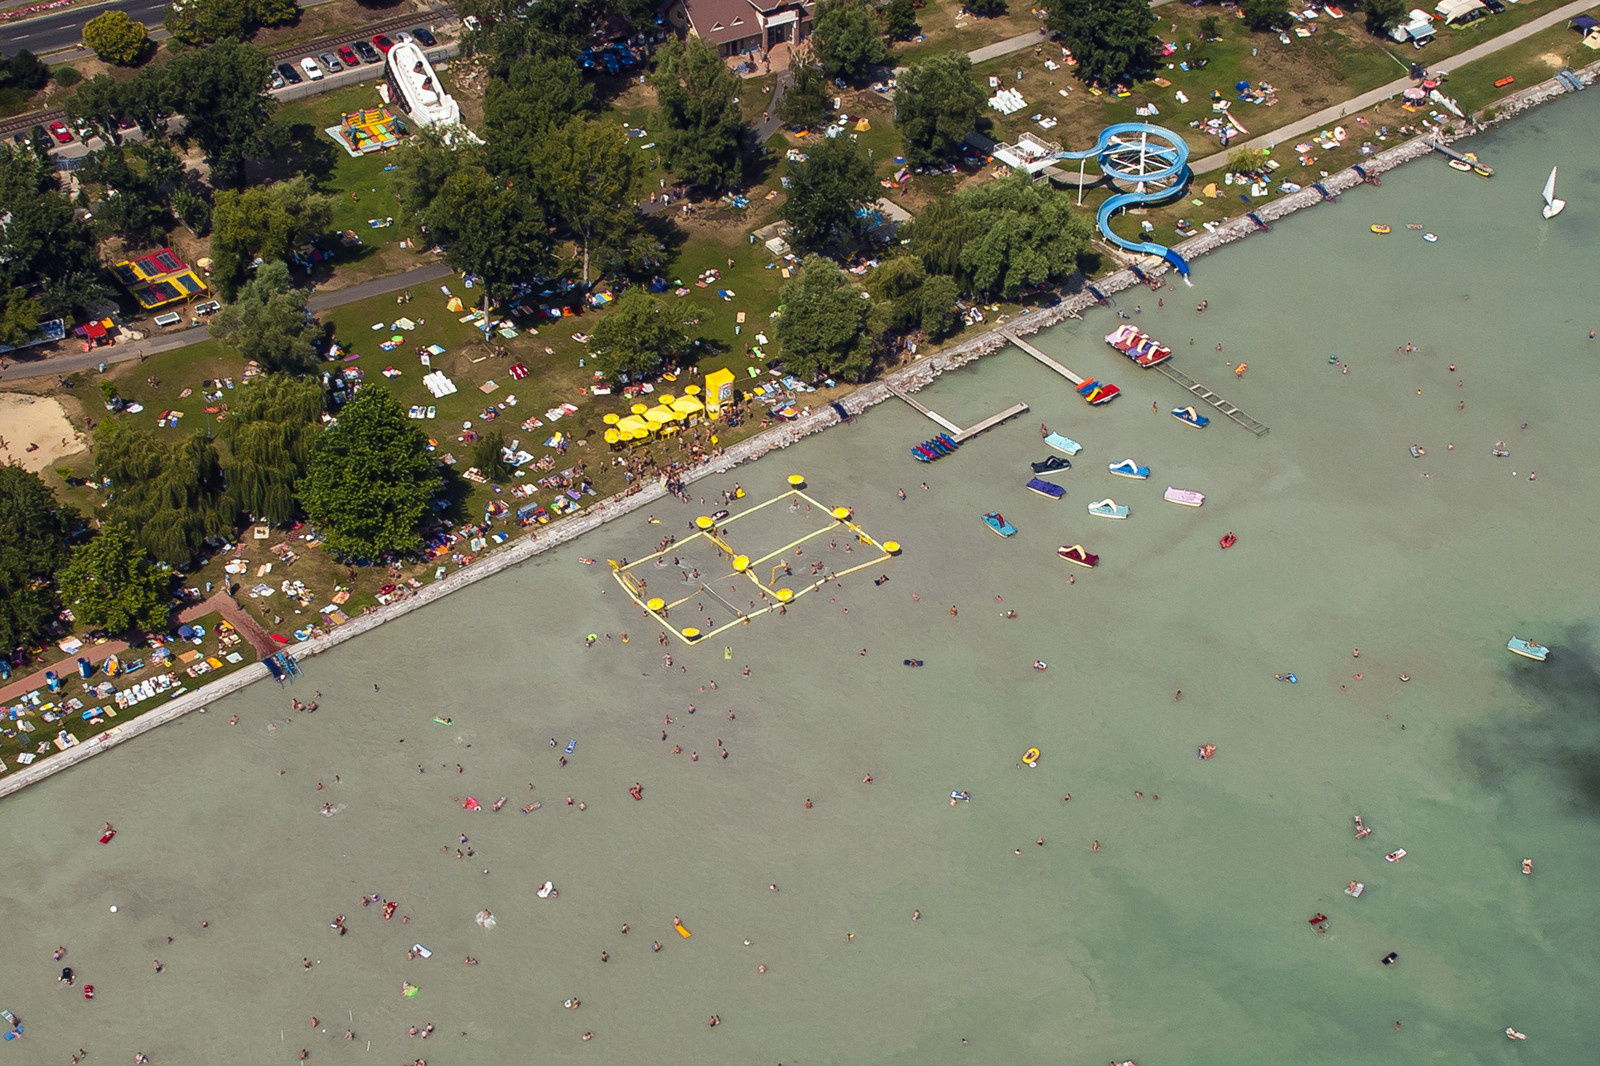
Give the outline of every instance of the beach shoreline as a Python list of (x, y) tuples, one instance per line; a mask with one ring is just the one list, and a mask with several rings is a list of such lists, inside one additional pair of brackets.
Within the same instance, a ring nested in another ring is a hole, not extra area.
[[(1101, 302), (1085, 285), (1085, 290), (1065, 297), (1053, 307), (1012, 317), (949, 349), (927, 356), (858, 388), (840, 400), (732, 445), (716, 458), (684, 473), (685, 485), (729, 472), (841, 423), (838, 407), (853, 417), (901, 393), (917, 393), (942, 375), (1006, 348), (1015, 336), (1028, 336), (1081, 315)], [(666, 497), (665, 487), (653, 481), (634, 493), (613, 495), (545, 532), (537, 531), (419, 590), (415, 595), (372, 614), (358, 616), (324, 636), (282, 649), (299, 660), (326, 652), (377, 627), (527, 561)], [(259, 663), (174, 698), (166, 707), (146, 713), (104, 734), (34, 764), (0, 774), (0, 800), (185, 715), (271, 676), (265, 665)], [(1372, 177), (1434, 153), (1435, 142), (1447, 145), (1505, 123), (1528, 110), (1574, 91), (1552, 78), (1494, 103), (1492, 118), (1476, 121), (1468, 133), (1419, 136), (1364, 160), (1359, 167)], [(1174, 247), (1186, 259), (1198, 258), (1261, 230), (1247, 214)], [(1321, 192), (1309, 187), (1251, 212), (1271, 223), (1325, 201)], [(1101, 278), (1092, 285), (1107, 297), (1144, 284), (1129, 266)], [(1331, 174), (1320, 182), (1334, 196), (1366, 181), (1351, 167)], [(1600, 79), (1599, 60), (1574, 73), (1587, 86)], [(1144, 271), (1147, 278), (1163, 278), (1170, 265), (1157, 259), (1159, 265)]]

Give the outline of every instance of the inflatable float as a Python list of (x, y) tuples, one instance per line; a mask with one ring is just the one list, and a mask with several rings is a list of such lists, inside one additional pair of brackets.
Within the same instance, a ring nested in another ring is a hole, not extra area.
[(1407, 851), (1403, 848), (1399, 848), (1393, 852), (1386, 854), (1385, 859), (1392, 863), (1400, 861), (1407, 856)]
[(1030, 767), (1036, 767), (1041, 754), (1038, 748), (1034, 747), (1027, 750), (1022, 756), (1022, 762)]
[(117, 831), (113, 829), (105, 832), (99, 839), (99, 843), (103, 845), (109, 843), (115, 836)]
[(1219, 547), (1225, 550), (1234, 546), (1237, 542), (1237, 538), (1235, 534), (1230, 531), (1223, 536), (1219, 541)]
[(687, 939), (691, 937), (692, 933), (679, 921), (674, 923), (674, 928), (682, 938)]
[(412, 950), (416, 952), (419, 956), (425, 959), (432, 957), (433, 952), (419, 943), (413, 945)]
[(555, 898), (558, 894), (553, 882), (547, 880), (536, 892), (537, 897), (542, 899)]

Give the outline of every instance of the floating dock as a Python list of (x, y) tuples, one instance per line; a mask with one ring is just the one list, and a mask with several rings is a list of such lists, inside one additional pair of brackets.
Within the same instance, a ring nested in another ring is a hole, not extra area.
[(1494, 173), (1494, 169), (1482, 161), (1474, 158), (1470, 159), (1464, 154), (1436, 140), (1431, 140), (1427, 143), (1436, 151), (1450, 158), (1469, 165), (1479, 174), (1486, 177), (1491, 177)]
[(906, 402), (913, 408), (948, 431), (955, 441), (959, 444), (1030, 409), (1026, 403), (1018, 403), (968, 428), (962, 428), (926, 406), (912, 396), (889, 384), (889, 391)]
[(1219, 396), (1207, 388), (1171, 366), (1169, 361), (1150, 368), (1177, 383), (1189, 392), (1224, 416), (1260, 437), (1269, 432), (1269, 427), (1247, 415), (1235, 405)]

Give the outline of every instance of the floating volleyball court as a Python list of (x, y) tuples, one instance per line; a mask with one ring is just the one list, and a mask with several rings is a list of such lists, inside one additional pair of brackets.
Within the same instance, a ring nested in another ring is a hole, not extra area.
[(807, 494), (803, 477), (791, 474), (787, 491), (735, 513), (721, 511), (696, 518), (694, 532), (635, 562), (609, 560), (613, 575), (633, 601), (667, 631), (688, 645), (703, 641), (770, 612), (786, 613), (789, 604), (861, 570), (878, 567), (900, 553), (898, 542), (878, 541), (858, 524), (850, 507), (825, 505)]

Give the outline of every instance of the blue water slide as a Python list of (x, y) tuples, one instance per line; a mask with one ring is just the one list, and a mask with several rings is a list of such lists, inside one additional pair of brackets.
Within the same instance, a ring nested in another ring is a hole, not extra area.
[[(1096, 219), (1097, 226), (1107, 241), (1124, 250), (1160, 256), (1172, 264), (1183, 277), (1191, 273), (1188, 262), (1175, 251), (1159, 243), (1131, 241), (1118, 235), (1110, 227), (1110, 219), (1124, 207), (1162, 202), (1182, 194), (1191, 176), (1188, 164), (1189, 148), (1181, 137), (1161, 127), (1146, 123), (1117, 123), (1102, 129), (1096, 146), (1083, 152), (1060, 152), (1059, 158), (1065, 160), (1095, 159), (1104, 174), (1114, 181), (1141, 185), (1171, 181), (1170, 185), (1152, 192), (1130, 191), (1114, 193), (1099, 208)], [(1133, 169), (1123, 163), (1121, 156), (1139, 152), (1145, 160), (1145, 170)]]

